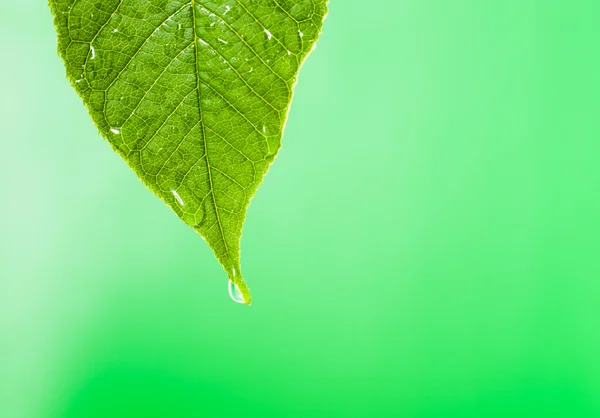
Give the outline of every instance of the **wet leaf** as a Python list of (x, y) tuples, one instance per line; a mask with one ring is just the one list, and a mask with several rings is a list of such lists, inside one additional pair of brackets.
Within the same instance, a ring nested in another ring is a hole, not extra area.
[(123, 158), (146, 186), (175, 211), (179, 217), (205, 238), (246, 303), (251, 303), (250, 293), (242, 277), (240, 261), (240, 240), (247, 207), (278, 151), (299, 69), (319, 36), (326, 11), (326, 0), (227, 0), (223, 1), (129, 0), (49, 0), (58, 33), (59, 51), (65, 63), (68, 78), (83, 100), (100, 132)]

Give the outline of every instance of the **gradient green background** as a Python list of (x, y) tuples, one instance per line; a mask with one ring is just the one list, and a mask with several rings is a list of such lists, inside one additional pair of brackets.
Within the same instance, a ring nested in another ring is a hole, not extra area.
[(242, 241), (242, 262), (255, 299), (252, 308), (235, 304), (227, 296), (226, 276), (205, 243), (144, 187), (98, 135), (81, 102), (67, 82), (56, 49), (52, 18), (44, 0), (2, 1), (0, 7), (0, 127), (0, 418), (383, 417), (600, 417), (600, 115), (599, 3), (595, 1), (383, 1), (333, 0), (323, 36), (301, 75), (281, 153), (250, 207)]

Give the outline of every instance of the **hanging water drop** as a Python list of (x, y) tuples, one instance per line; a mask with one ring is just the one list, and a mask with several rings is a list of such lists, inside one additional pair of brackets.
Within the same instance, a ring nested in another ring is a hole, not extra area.
[(229, 294), (231, 298), (234, 302), (242, 304), (246, 302), (245, 301), (241, 292), (237, 285), (235, 284), (230, 280), (229, 280), (228, 284), (228, 288)]

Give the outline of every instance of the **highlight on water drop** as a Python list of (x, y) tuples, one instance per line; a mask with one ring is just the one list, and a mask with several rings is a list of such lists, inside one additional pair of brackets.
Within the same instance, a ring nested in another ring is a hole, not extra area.
[(242, 304), (246, 303), (240, 290), (237, 285), (230, 280), (229, 280), (228, 284), (228, 288), (229, 294), (231, 298), (234, 302)]

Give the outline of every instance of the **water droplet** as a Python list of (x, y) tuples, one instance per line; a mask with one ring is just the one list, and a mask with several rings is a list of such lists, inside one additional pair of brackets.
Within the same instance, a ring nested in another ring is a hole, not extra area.
[(239, 287), (230, 280), (229, 280), (228, 284), (228, 288), (229, 294), (231, 298), (234, 302), (242, 304), (246, 302), (245, 301)]
[(113, 33), (117, 33), (118, 31), (118, 29), (115, 29), (111, 32)]
[(111, 128), (110, 130), (113, 134), (118, 135), (122, 134), (121, 133), (121, 131), (120, 130), (115, 128)]
[(253, 67), (249, 69), (251, 70), (247, 71), (250, 73), (253, 71)]
[(175, 198), (181, 206), (183, 206), (185, 205), (184, 202), (177, 192), (176, 190), (171, 190), (172, 193)]
[(268, 40), (271, 40), (272, 39), (272, 35), (266, 28), (264, 31), (266, 34), (268, 38)]
[(298, 29), (299, 36), (302, 37), (304, 36), (303, 32), (302, 32), (299, 30)]
[(219, 39), (217, 40), (224, 44), (228, 44), (228, 42), (220, 38), (216, 38)]
[(92, 60), (95, 59), (96, 55), (95, 49), (91, 44), (90, 46), (91, 54), (92, 54), (91, 58)]
[(226, 9), (224, 13), (222, 14), (226, 15), (231, 9), (231, 7), (227, 5), (225, 7)]

